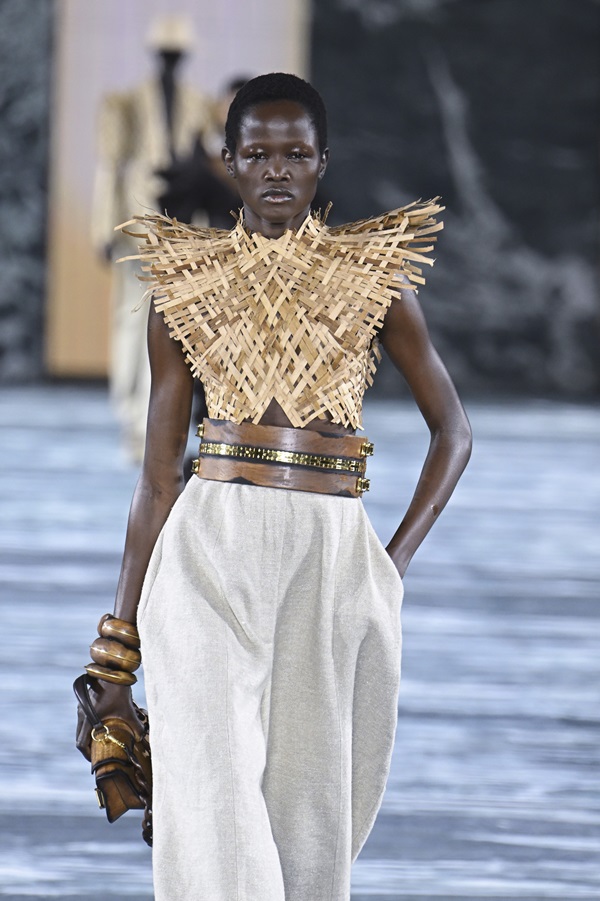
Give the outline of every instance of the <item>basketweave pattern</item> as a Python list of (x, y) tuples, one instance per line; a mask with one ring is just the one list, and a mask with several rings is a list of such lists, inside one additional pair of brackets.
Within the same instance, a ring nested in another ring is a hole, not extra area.
[(421, 265), (434, 263), (426, 254), (433, 250), (436, 232), (444, 226), (434, 218), (443, 208), (435, 200), (418, 202), (376, 217), (329, 229), (318, 216), (309, 215), (300, 228), (275, 239), (246, 231), (241, 217), (231, 231), (197, 228), (157, 214), (137, 217), (119, 228), (141, 240), (139, 257), (149, 286), (145, 296), (153, 295), (157, 310), (162, 313), (173, 338), (181, 342), (193, 374), (204, 383), (209, 417), (258, 423), (274, 398), (295, 427), (302, 427), (314, 419), (325, 418), (351, 428), (361, 427), (363, 393), (372, 382), (380, 356), (377, 335), (393, 296), (392, 283), (399, 272), (411, 280), (403, 288), (424, 284)]

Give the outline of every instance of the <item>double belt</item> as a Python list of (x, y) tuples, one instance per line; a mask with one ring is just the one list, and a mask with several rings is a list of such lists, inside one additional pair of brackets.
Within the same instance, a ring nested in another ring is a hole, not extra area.
[(193, 471), (199, 478), (352, 497), (359, 497), (369, 489), (369, 480), (365, 477), (367, 457), (373, 453), (373, 444), (364, 438), (350, 435), (338, 435), (310, 430), (258, 425), (247, 423), (238, 424), (224, 420), (204, 419), (197, 432), (201, 440), (198, 457), (193, 463)]

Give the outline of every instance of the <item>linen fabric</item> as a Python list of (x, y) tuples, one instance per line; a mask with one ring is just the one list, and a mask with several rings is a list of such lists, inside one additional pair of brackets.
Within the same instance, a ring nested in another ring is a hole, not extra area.
[(351, 864), (370, 832), (383, 796), (396, 729), (401, 639), (399, 614), (403, 590), (398, 572), (377, 538), (360, 500), (192, 478), (176, 503), (157, 542), (147, 574), (138, 613), (151, 732), (153, 787), (155, 901), (349, 901)]

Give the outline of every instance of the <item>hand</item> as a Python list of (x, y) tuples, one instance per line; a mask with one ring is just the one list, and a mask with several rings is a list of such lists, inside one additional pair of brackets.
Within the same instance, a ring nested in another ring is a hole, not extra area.
[[(100, 719), (104, 720), (110, 717), (116, 717), (124, 720), (137, 738), (141, 737), (143, 729), (135, 708), (130, 687), (118, 685), (93, 679), (90, 688), (91, 699)], [(90, 761), (91, 727), (81, 708), (78, 705), (77, 716), (76, 739), (76, 746), (86, 759)]]

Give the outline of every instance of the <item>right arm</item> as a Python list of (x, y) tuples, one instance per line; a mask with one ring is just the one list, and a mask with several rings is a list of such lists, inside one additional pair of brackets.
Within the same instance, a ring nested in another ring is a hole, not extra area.
[[(193, 378), (187, 365), (179, 343), (170, 338), (162, 316), (151, 307), (148, 324), (148, 346), (152, 380), (148, 417), (144, 463), (134, 494), (129, 515), (123, 560), (114, 609), (115, 617), (135, 623), (143, 581), (156, 540), (174, 504), (184, 487), (183, 460), (188, 436), (193, 390)], [(139, 722), (132, 706), (130, 688), (95, 679), (93, 686), (95, 706), (102, 719), (112, 715), (122, 717), (139, 731)], [(89, 744), (89, 726), (80, 716), (77, 733), (77, 746), (82, 750)]]
[(115, 603), (114, 616), (135, 623), (137, 610), (143, 582), (153, 548), (160, 532), (174, 504), (184, 487), (183, 460), (188, 436), (193, 389), (193, 378), (185, 360), (180, 344), (170, 337), (162, 316), (152, 307), (149, 314), (148, 327), (148, 345), (152, 382), (149, 407), (144, 460), (140, 477), (133, 496), (128, 523), (123, 560)]

